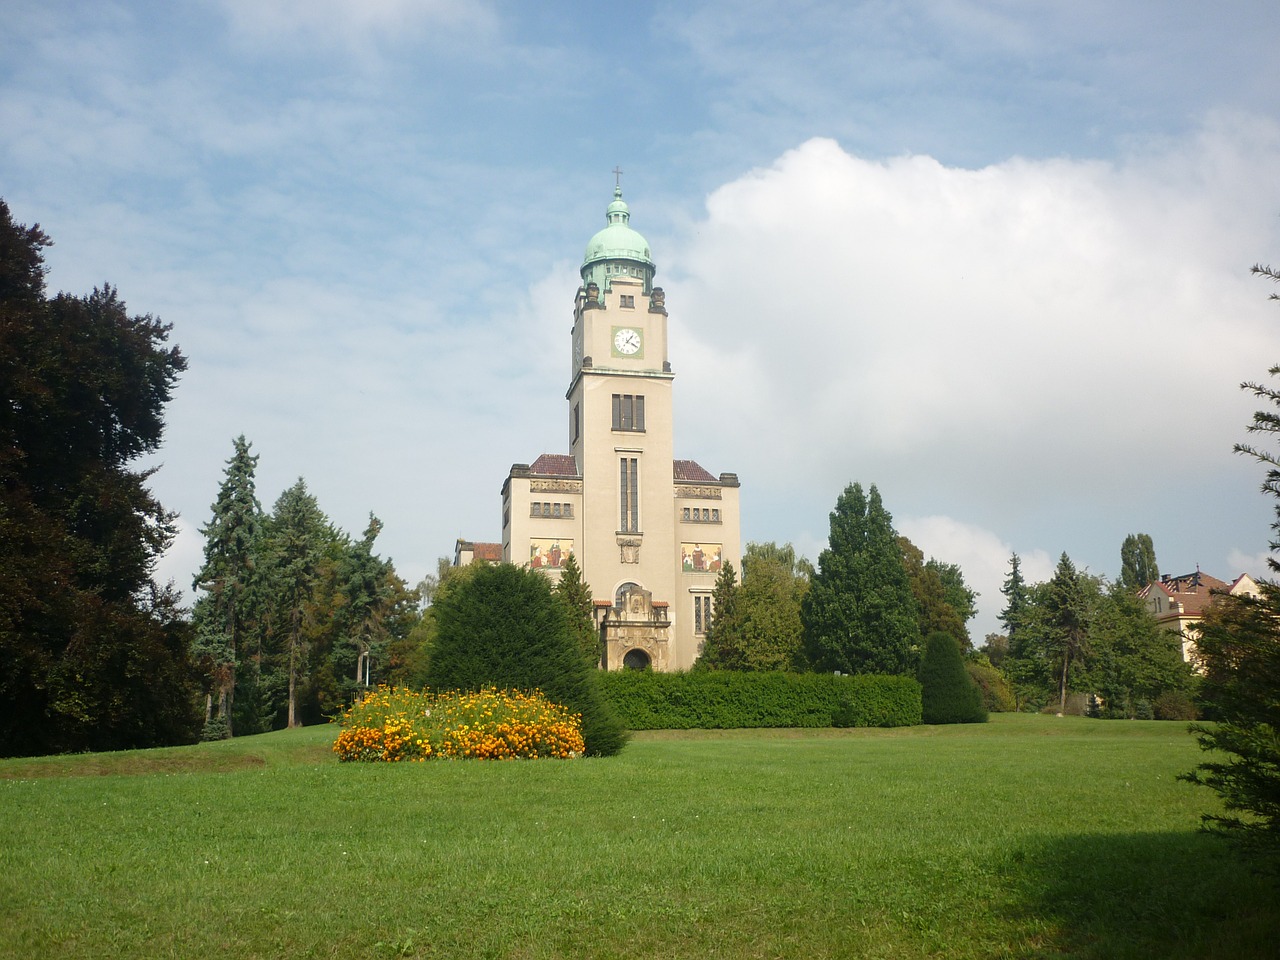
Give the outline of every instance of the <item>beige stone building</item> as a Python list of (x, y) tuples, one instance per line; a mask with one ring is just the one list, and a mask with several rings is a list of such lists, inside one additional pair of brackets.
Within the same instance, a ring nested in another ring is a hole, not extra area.
[(696, 659), (710, 615), (714, 581), (727, 560), (740, 569), (739, 482), (735, 473), (712, 474), (695, 461), (674, 458), (673, 372), (668, 349), (668, 313), (663, 289), (652, 284), (656, 270), (646, 240), (629, 225), (630, 212), (618, 187), (606, 213), (606, 225), (589, 241), (573, 306), (568, 404), (568, 453), (545, 453), (528, 463), (514, 464), (502, 488), (502, 557), (507, 562), (529, 565), (557, 579), (568, 555), (574, 555), (594, 596), (596, 621), (601, 633), (601, 663), (607, 669), (650, 666), (658, 670), (687, 669)]
[(1261, 596), (1256, 580), (1247, 574), (1242, 574), (1230, 583), (1197, 570), (1192, 574), (1173, 576), (1165, 575), (1145, 588), (1140, 593), (1148, 610), (1162, 627), (1180, 634), (1183, 660), (1197, 666), (1196, 640), (1199, 635), (1199, 625), (1207, 608), (1223, 595)]

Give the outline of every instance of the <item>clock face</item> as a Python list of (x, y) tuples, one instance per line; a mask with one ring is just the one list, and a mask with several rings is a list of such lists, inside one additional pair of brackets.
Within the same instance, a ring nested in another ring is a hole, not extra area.
[(616, 355), (634, 357), (641, 354), (643, 343), (641, 332), (633, 328), (626, 327), (615, 329), (613, 341), (613, 349)]

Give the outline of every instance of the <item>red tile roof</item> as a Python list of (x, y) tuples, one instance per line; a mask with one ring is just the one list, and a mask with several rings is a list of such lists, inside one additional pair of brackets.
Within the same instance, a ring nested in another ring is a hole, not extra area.
[(578, 477), (576, 461), (571, 455), (544, 453), (537, 458), (531, 466), (531, 473), (535, 475), (546, 476)]
[(502, 544), (498, 543), (492, 543), (476, 542), (472, 544), (473, 560), (482, 560), (499, 564), (502, 560)]
[(1217, 594), (1229, 592), (1231, 584), (1197, 570), (1195, 573), (1174, 577), (1166, 575), (1140, 592), (1143, 597), (1147, 597), (1153, 589), (1158, 589), (1165, 593), (1171, 602), (1181, 604), (1181, 615), (1200, 616), (1214, 600)]
[(693, 460), (674, 460), (673, 465), (673, 471), (674, 479), (678, 482), (718, 482), (718, 479)]

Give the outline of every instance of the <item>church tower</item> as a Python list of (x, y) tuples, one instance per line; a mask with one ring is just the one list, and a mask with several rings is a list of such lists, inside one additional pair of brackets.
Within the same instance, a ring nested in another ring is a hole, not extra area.
[(606, 225), (589, 240), (574, 301), (569, 387), (569, 455), (544, 454), (531, 465), (515, 464), (503, 487), (503, 559), (529, 564), (557, 577), (564, 559), (572, 552), (594, 594), (603, 665), (607, 669), (651, 666), (658, 670), (687, 669), (697, 657), (711, 612), (711, 591), (725, 559), (740, 566), (737, 475), (712, 475), (694, 461), (674, 459), (672, 382), (665, 294), (653, 282), (656, 272), (647, 241), (630, 226), (630, 212), (619, 185), (606, 211)]

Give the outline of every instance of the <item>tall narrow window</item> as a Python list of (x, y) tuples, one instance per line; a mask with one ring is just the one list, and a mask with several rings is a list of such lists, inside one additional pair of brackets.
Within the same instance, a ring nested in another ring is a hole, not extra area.
[(698, 635), (704, 635), (711, 625), (711, 595), (694, 595), (693, 599), (694, 605), (694, 633)]
[(576, 403), (572, 407), (570, 428), (571, 436), (571, 444), (577, 443), (580, 435), (580, 405)]
[(612, 425), (614, 430), (641, 432), (645, 431), (645, 418), (644, 397), (640, 395), (616, 395), (612, 396)]
[(638, 516), (638, 460), (634, 458), (620, 458), (620, 531), (635, 532), (639, 531)]

